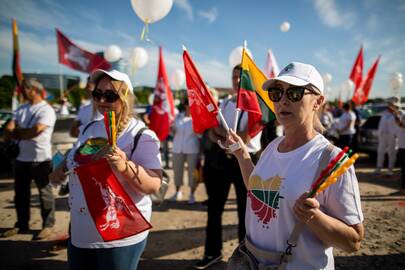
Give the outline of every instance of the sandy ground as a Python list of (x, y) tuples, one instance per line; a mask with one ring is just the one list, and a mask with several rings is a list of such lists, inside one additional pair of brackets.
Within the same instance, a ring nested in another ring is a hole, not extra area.
[[(377, 176), (373, 174), (373, 166), (364, 155), (357, 164), (356, 169), (360, 184), (365, 222), (366, 234), (360, 251), (350, 255), (336, 249), (335, 253), (336, 269), (405, 269), (405, 196), (399, 196), (391, 194), (399, 189), (399, 173), (397, 169), (394, 176)], [(203, 254), (205, 237), (206, 209), (201, 203), (206, 197), (204, 186), (200, 185), (197, 190), (197, 199), (199, 203), (192, 205), (186, 205), (187, 196), (182, 197), (184, 201), (176, 203), (165, 202), (162, 206), (154, 207), (152, 222), (154, 227), (150, 234), (147, 246), (138, 269), (152, 269), (167, 270), (190, 269)], [(33, 241), (33, 235), (40, 230), (39, 203), (36, 188), (32, 185), (31, 231), (23, 235), (17, 235), (8, 239), (0, 238), (0, 269), (28, 269), (43, 270), (53, 269), (62, 270), (67, 269), (67, 262), (66, 249), (55, 250), (57, 240), (63, 238), (66, 234), (69, 219), (68, 214), (66, 197), (57, 197), (56, 202), (57, 210), (56, 214), (57, 222), (53, 239), (46, 241)], [(223, 217), (224, 261), (210, 268), (212, 270), (223, 269), (226, 261), (237, 244), (236, 224), (237, 218), (234, 192), (232, 191), (229, 197)], [(0, 179), (0, 233), (13, 226), (16, 220), (15, 211), (13, 205), (13, 181), (11, 175), (3, 175)], [(173, 186), (167, 194), (173, 194)], [(188, 195), (186, 188), (183, 195)]]

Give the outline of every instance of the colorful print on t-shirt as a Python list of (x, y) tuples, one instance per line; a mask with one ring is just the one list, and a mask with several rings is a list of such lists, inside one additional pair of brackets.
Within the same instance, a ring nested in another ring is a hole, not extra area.
[(90, 138), (84, 142), (77, 150), (75, 153), (74, 159), (77, 163), (81, 165), (89, 163), (92, 159), (93, 156), (100, 150), (107, 145), (108, 145), (108, 142), (106, 138)]
[(259, 218), (258, 222), (262, 222), (264, 226), (269, 223), (272, 218), (277, 218), (276, 210), (279, 209), (279, 199), (284, 197), (279, 195), (279, 191), (283, 178), (277, 175), (270, 178), (266, 180), (262, 180), (260, 176), (256, 175), (252, 175), (249, 180), (249, 185), (248, 196), (251, 201), (251, 207), (256, 216)]

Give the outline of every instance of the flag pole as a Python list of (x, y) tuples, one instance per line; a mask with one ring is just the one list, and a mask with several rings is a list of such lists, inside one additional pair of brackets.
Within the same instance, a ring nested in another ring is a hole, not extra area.
[(63, 86), (63, 82), (62, 71), (61, 64), (59, 64), (59, 78), (60, 94), (60, 99), (63, 99), (64, 91)]
[[(234, 116), (233, 129), (236, 133), (238, 126), (238, 122), (239, 114), (241, 110), (236, 106), (235, 114)], [(243, 61), (243, 54), (247, 47), (247, 42), (248, 41), (244, 40), (244, 44), (242, 54), (241, 64)], [(242, 69), (241, 72), (242, 74)], [(240, 89), (240, 84), (239, 87)], [(238, 101), (238, 98), (237, 99)]]

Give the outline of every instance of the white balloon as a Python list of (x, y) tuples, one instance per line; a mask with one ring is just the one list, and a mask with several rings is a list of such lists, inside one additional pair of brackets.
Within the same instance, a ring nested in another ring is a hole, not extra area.
[(390, 80), (390, 87), (394, 90), (400, 89), (403, 84), (403, 78), (402, 74), (398, 72), (394, 72), (391, 77)]
[(323, 76), (324, 85), (325, 84), (327, 84), (331, 82), (333, 77), (332, 76), (330, 73), (325, 73)]
[(107, 61), (112, 62), (118, 61), (121, 57), (122, 56), (122, 52), (120, 47), (116, 45), (110, 45), (106, 50), (104, 53), (104, 56)]
[(183, 70), (181, 69), (176, 69), (172, 75), (171, 78), (172, 84), (175, 90), (176, 89), (180, 89), (183, 85), (185, 81), (185, 74)]
[(132, 52), (132, 54), (130, 58), (130, 63), (132, 68), (138, 69), (143, 67), (144, 66), (145, 66), (148, 61), (148, 54), (146, 50), (144, 48), (140, 47), (135, 47)]
[(354, 83), (350, 80), (346, 80), (343, 84), (343, 90), (346, 91), (353, 91), (354, 89)]
[(166, 16), (169, 12), (173, 4), (173, 0), (131, 0), (132, 6), (136, 14), (143, 22), (148, 23), (153, 23), (161, 19)]
[[(231, 52), (229, 56), (229, 63), (232, 68), (236, 66), (237, 65), (241, 64), (242, 57), (242, 53), (243, 47), (241, 46), (237, 46), (239, 47), (234, 48)], [(249, 49), (246, 49), (248, 55), (252, 58), (253, 58), (251, 53)]]
[(290, 27), (290, 23), (286, 21), (284, 22), (280, 25), (280, 29), (282, 32), (286, 32), (289, 31)]

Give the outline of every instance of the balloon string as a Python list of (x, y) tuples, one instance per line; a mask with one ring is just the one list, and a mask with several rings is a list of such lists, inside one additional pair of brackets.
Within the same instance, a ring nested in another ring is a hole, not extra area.
[(146, 19), (145, 22), (141, 35), (141, 38), (139, 38), (143, 41), (147, 35), (149, 31), (148, 28), (148, 19)]

